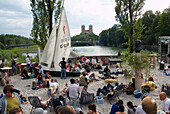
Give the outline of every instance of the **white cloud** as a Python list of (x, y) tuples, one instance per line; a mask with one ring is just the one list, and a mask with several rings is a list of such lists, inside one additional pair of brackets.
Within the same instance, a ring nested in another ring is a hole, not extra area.
[[(93, 25), (93, 29), (94, 33), (98, 35), (102, 30), (107, 29), (111, 27), (116, 23), (118, 23), (115, 19), (115, 13), (114, 8), (116, 4), (115, 4), (114, 0), (65, 0), (65, 7), (69, 24), (71, 33), (71, 36), (78, 35), (81, 31), (81, 25), (85, 25), (87, 30), (89, 25)], [(17, 34), (29, 37), (30, 36), (30, 32), (32, 28), (32, 22), (33, 22), (31, 9), (30, 4), (30, 0), (0, 0), (0, 34), (4, 34), (8, 33)], [(169, 6), (170, 6), (170, 4), (169, 0), (146, 0), (145, 3), (144, 10), (143, 14), (146, 10), (152, 10), (154, 11), (158, 10), (162, 11)]]

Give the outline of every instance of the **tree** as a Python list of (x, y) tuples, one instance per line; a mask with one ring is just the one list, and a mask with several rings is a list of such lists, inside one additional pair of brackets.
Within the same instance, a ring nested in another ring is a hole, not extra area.
[(56, 21), (59, 17), (61, 9), (62, 0), (58, 0), (58, 3), (57, 0), (30, 0), (31, 2), (31, 4), (32, 10), (31, 10), (33, 14), (33, 26), (31, 32), (31, 36), (33, 37), (33, 41), (43, 49), (44, 48), (47, 41), (52, 30), (53, 18), (53, 13), (55, 13), (55, 19)]
[(158, 23), (159, 35), (160, 36), (170, 36), (170, 28), (169, 30), (170, 26), (170, 8), (166, 8), (168, 9), (165, 9), (160, 17), (160, 19)]
[(128, 43), (130, 52), (133, 53), (135, 47), (134, 42), (135, 44), (135, 41), (133, 37), (133, 31), (134, 33), (133, 27), (137, 19), (140, 16), (141, 12), (142, 7), (143, 9), (144, 4), (144, 0), (116, 0), (117, 7), (116, 5), (115, 9), (116, 13), (117, 14), (116, 19), (120, 22), (125, 33), (125, 37), (128, 37), (129, 39)]
[(99, 37), (100, 43), (104, 45), (105, 46), (106, 46), (108, 42), (107, 41), (108, 38), (107, 33), (108, 33), (107, 30), (103, 30), (99, 35)]

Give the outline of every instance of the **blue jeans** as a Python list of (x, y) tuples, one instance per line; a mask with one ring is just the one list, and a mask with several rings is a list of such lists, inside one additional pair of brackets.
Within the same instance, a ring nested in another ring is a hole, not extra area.
[(112, 92), (105, 86), (102, 88), (104, 89), (98, 88), (97, 93), (96, 97), (97, 96), (98, 96), (101, 94), (99, 93), (103, 93), (104, 97), (105, 95), (106, 97), (107, 93)]
[(15, 73), (15, 65), (12, 65), (13, 73)]
[(61, 70), (61, 79), (63, 79), (63, 75), (64, 75), (64, 79), (66, 79), (66, 70), (67, 69), (63, 68)]

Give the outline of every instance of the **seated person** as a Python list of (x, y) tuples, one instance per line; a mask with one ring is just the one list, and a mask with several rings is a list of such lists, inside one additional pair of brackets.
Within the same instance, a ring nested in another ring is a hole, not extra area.
[(115, 65), (116, 69), (116, 72), (114, 72), (115, 75), (122, 74), (124, 73), (122, 72), (121, 72), (118, 66), (119, 65)]
[(89, 64), (90, 62), (90, 60), (88, 56), (86, 62), (87, 63)]
[(87, 90), (88, 88), (87, 84), (86, 86), (85, 84), (81, 92), (81, 97), (80, 97), (81, 99), (83, 94), (88, 94)]
[(89, 85), (88, 80), (86, 76), (86, 72), (85, 71), (81, 73), (83, 74), (80, 76), (80, 84), (81, 86), (88, 85), (88, 83)]
[(80, 83), (81, 82), (77, 79), (75, 79), (75, 84), (79, 85)]
[(127, 89), (133, 93), (135, 89), (135, 78), (132, 78), (132, 83), (131, 83), (127, 85)]
[(66, 70), (68, 72), (72, 72), (73, 70), (73, 69), (71, 65), (71, 63), (68, 63)]
[(102, 69), (102, 66), (99, 64), (97, 64), (95, 68), (96, 69)]
[(50, 101), (51, 101), (51, 97), (47, 100), (42, 100), (40, 96), (39, 98), (40, 102), (42, 106), (47, 106)]
[(76, 83), (75, 85), (75, 80), (74, 79), (70, 79), (71, 84), (68, 86), (67, 93), (69, 99), (72, 98), (78, 98), (79, 96), (79, 87)]
[(49, 81), (51, 81), (51, 76), (49, 72), (46, 72), (45, 81), (44, 85), (45, 87), (49, 87)]
[(153, 81), (154, 83), (154, 80), (152, 76), (151, 75), (148, 79), (148, 81)]
[[(115, 92), (120, 90), (123, 89), (124, 89), (124, 85), (122, 83), (118, 85), (118, 82), (115, 87), (110, 84), (108, 84), (108, 85), (103, 87), (103, 89), (99, 88), (98, 88), (96, 96), (99, 96), (101, 92), (102, 93), (104, 94), (102, 95), (106, 96), (104, 97), (108, 99), (112, 97), (113, 97)], [(109, 90), (109, 88), (110, 86), (112, 91)]]
[(43, 69), (40, 64), (39, 66), (39, 73), (42, 73), (43, 76), (45, 76)]
[(59, 86), (60, 85), (56, 82), (55, 81), (54, 79), (51, 79), (51, 82), (49, 82), (49, 87), (50, 85), (49, 89), (51, 93), (52, 96), (54, 96), (54, 93), (58, 90)]
[(77, 58), (76, 64), (77, 64), (80, 69), (81, 67), (80, 58)]
[(108, 68), (108, 64), (104, 69), (103, 73), (105, 77), (109, 77), (110, 75), (110, 69)]
[(28, 74), (27, 67), (24, 67), (24, 69), (22, 73), (21, 72), (21, 76), (25, 79), (29, 79), (30, 78)]
[(38, 83), (39, 84), (40, 84), (44, 83), (43, 78), (43, 74), (41, 73), (39, 73), (37, 77)]
[(101, 92), (102, 93), (104, 94), (102, 95), (106, 96), (104, 97), (108, 99), (114, 96), (114, 92), (111, 92), (107, 86), (104, 86), (103, 89), (99, 88), (98, 88), (96, 96), (99, 96)]
[(8, 76), (7, 78), (7, 73), (3, 70), (0, 69), (1, 75), (0, 76), (1, 86), (3, 84), (4, 87), (8, 82), (9, 84)]
[(87, 65), (87, 67), (85, 69), (87, 73), (91, 72), (91, 70), (90, 65)]
[(168, 69), (166, 69), (165, 73), (166, 75), (170, 75), (170, 66), (169, 64)]
[(77, 64), (75, 64), (73, 70), (75, 72), (79, 72), (80, 70), (80, 69)]
[(95, 58), (94, 56), (92, 59), (92, 65), (96, 65), (97, 63), (96, 59)]

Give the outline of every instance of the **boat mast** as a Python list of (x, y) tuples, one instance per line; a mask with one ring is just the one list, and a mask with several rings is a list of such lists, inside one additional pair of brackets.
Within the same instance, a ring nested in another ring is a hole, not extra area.
[[(56, 39), (58, 36), (58, 29), (60, 25), (61, 20), (60, 22), (62, 16), (62, 12), (64, 5), (64, 0), (61, 1), (63, 1), (62, 6), (60, 13), (60, 15), (59, 24), (58, 24), (56, 32), (57, 34)], [(54, 65), (54, 60), (56, 48), (56, 45), (55, 45), (54, 54), (53, 55), (52, 64)], [(57, 43), (57, 39), (55, 42), (55, 44)], [(54, 66), (54, 67), (55, 67), (56, 66)]]

